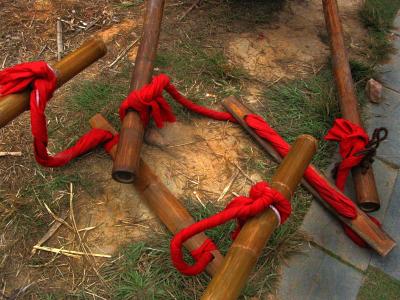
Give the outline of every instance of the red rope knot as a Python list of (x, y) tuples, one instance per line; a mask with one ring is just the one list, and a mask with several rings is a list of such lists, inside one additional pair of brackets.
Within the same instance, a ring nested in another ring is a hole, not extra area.
[(153, 77), (151, 82), (140, 89), (131, 92), (128, 96), (121, 104), (119, 112), (122, 121), (128, 110), (132, 109), (138, 112), (143, 123), (146, 127), (152, 116), (158, 128), (162, 128), (164, 122), (175, 122), (176, 119), (174, 115), (171, 107), (162, 94), (164, 90), (178, 103), (190, 110), (201, 115), (218, 120), (236, 122), (236, 121), (229, 113), (212, 110), (192, 102), (181, 94), (179, 92), (174, 85), (172, 85), (168, 76), (164, 74), (161, 74)]
[(270, 207), (275, 213), (278, 219), (278, 224), (280, 225), (286, 222), (291, 213), (291, 204), (281, 193), (269, 187), (269, 185), (265, 182), (260, 182), (251, 187), (249, 197), (240, 196), (233, 199), (226, 207), (226, 209), (235, 208), (239, 208), (237, 216), (237, 227), (231, 234), (232, 239), (235, 239), (239, 233), (242, 227), (249, 218), (265, 210), (265, 208)]
[(129, 108), (138, 112), (143, 123), (146, 127), (150, 119), (150, 116), (152, 116), (158, 128), (162, 128), (164, 121), (173, 122), (176, 120), (171, 107), (162, 94), (164, 89), (170, 84), (170, 79), (165, 73), (154, 77), (150, 83), (142, 87), (141, 89), (132, 91), (128, 96), (121, 104), (119, 112), (122, 121), (126, 114)]
[(183, 259), (183, 253), (182, 249), (183, 243), (195, 235), (223, 224), (236, 218), (238, 223), (237, 227), (232, 234), (233, 239), (237, 236), (246, 220), (262, 212), (269, 207), (273, 208), (278, 217), (280, 225), (284, 223), (291, 213), (291, 206), (289, 201), (281, 194), (277, 191), (273, 189), (265, 182), (260, 182), (251, 187), (249, 197), (241, 196), (235, 198), (228, 204), (224, 210), (214, 215), (188, 226), (176, 234), (172, 240), (170, 245), (171, 251), (171, 258), (174, 265), (180, 272), (186, 275), (196, 275), (202, 272), (211, 261), (213, 257), (211, 252), (217, 249), (214, 243), (206, 241), (200, 248), (192, 252), (196, 262), (192, 265), (187, 264)]
[[(346, 180), (352, 168), (360, 165), (364, 165), (364, 170), (368, 168), (370, 164), (373, 161), (372, 156), (376, 153), (376, 149), (381, 141), (387, 138), (387, 131), (385, 128), (381, 128), (374, 132), (373, 138), (370, 141), (368, 135), (362, 127), (347, 120), (343, 119), (336, 119), (332, 128), (330, 129), (325, 137), (325, 140), (330, 141), (335, 141), (339, 143), (339, 152), (342, 158), (342, 160), (335, 169), (336, 185), (343, 192)], [(380, 136), (382, 131), (385, 136)]]
[(0, 71), (0, 95), (4, 96), (15, 93), (21, 92), (31, 87), (30, 102), (31, 128), (34, 139), (34, 151), (37, 162), (44, 166), (51, 167), (56, 167), (63, 166), (71, 160), (89, 151), (98, 145), (113, 138), (113, 136), (110, 132), (100, 129), (93, 129), (84, 135), (71, 147), (50, 157), (47, 150), (48, 139), (47, 124), (45, 114), (45, 110), (47, 103), (51, 98), (57, 86), (57, 80), (56, 75), (49, 65), (43, 61), (20, 64)]

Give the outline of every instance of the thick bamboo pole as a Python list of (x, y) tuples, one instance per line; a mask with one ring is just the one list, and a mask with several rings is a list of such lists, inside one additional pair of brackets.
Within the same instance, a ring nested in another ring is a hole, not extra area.
[[(383, 256), (387, 255), (396, 245), (395, 241), (385, 232), (374, 223), (370, 219), (364, 212), (357, 208), (357, 217), (353, 220), (343, 217), (337, 213), (325, 202), (314, 188), (304, 179), (303, 179), (301, 183), (316, 199), (341, 221), (350, 227), (369, 244), (369, 246), (379, 254)], [(250, 127), (248, 127), (244, 119), (246, 115), (254, 114), (250, 109), (236, 99), (235, 97), (231, 96), (223, 101), (223, 105), (234, 117), (238, 122), (257, 142), (276, 162), (280, 163), (282, 158), (272, 145), (258, 136)], [(314, 166), (310, 165), (319, 175), (325, 178), (325, 175)], [(327, 178), (326, 181), (332, 188), (341, 193)]]
[[(60, 61), (56, 63), (51, 67), (56, 71), (57, 80), (57, 87), (61, 86), (100, 58), (106, 54), (107, 50), (106, 46), (102, 39), (98, 38), (92, 38), (86, 42), (79, 48), (71, 53)], [(29, 110), (29, 97), (30, 91), (24, 91), (26, 92), (0, 97), (0, 128), (6, 125), (26, 110)]]
[[(144, 161), (140, 158), (138, 173), (138, 177), (133, 184), (135, 188), (149, 207), (159, 218), (168, 229), (174, 234), (195, 222), (193, 218), (180, 202), (168, 189), (152, 171)], [(99, 128), (110, 131), (115, 135), (117, 132), (102, 115), (98, 114), (91, 118), (89, 122), (93, 128)], [(196, 235), (187, 241), (184, 245), (189, 251), (197, 249), (207, 238), (206, 234), (202, 233)], [(214, 258), (207, 267), (206, 270), (212, 277), (222, 263), (223, 258), (219, 251), (217, 250), (213, 252)], [(109, 153), (114, 160), (117, 150), (115, 145)]]
[[(279, 224), (278, 218), (275, 212), (270, 208), (264, 212), (246, 222), (239, 234), (228, 251), (221, 267), (211, 281), (201, 299), (224, 300), (237, 299), (260, 255), (270, 237)], [(277, 190), (288, 199), (291, 198), (305, 171), (317, 149), (317, 142), (312, 136), (306, 135), (298, 137), (290, 151), (282, 162), (272, 180), (271, 187)]]
[[(157, 48), (161, 27), (164, 5), (164, 0), (148, 0), (146, 10), (141, 41), (135, 61), (135, 66), (133, 71), (130, 90), (134, 90), (139, 89), (151, 81), (154, 62), (156, 56)], [(132, 183), (136, 178), (140, 164), (140, 151), (143, 143), (144, 127), (137, 112), (131, 110), (126, 115), (123, 121), (116, 155), (113, 167), (112, 175), (115, 180), (122, 183)]]
[[(358, 110), (358, 103), (352, 77), (346, 49), (344, 41), (343, 31), (336, 0), (322, 0), (326, 25), (330, 40), (333, 72), (339, 97), (339, 104), (343, 118), (362, 126)], [(372, 168), (368, 168), (367, 172), (363, 173), (361, 168), (357, 167), (352, 170), (353, 179), (356, 193), (357, 203), (362, 210), (367, 211), (374, 211), (380, 209), (380, 202), (376, 187), (375, 179)]]

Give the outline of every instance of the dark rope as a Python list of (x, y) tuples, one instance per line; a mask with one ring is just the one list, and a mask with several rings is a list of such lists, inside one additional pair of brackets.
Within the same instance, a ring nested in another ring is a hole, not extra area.
[(364, 156), (364, 157), (359, 166), (362, 170), (362, 173), (365, 174), (370, 167), (373, 162), (374, 162), (374, 158), (376, 155), (377, 150), (381, 142), (387, 139), (388, 135), (388, 129), (384, 127), (380, 127), (375, 129), (370, 140), (365, 149), (355, 154), (356, 156), (360, 156), (360, 155)]

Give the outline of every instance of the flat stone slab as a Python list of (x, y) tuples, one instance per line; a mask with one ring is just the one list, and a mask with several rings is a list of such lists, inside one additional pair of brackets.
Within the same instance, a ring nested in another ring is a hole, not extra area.
[(382, 127), (386, 127), (389, 131), (388, 139), (382, 142), (377, 151), (377, 156), (384, 161), (392, 164), (397, 167), (400, 167), (400, 121), (399, 123), (400, 115), (400, 94), (384, 87), (383, 92), (384, 101), (378, 105), (374, 104), (369, 104), (366, 111), (370, 117), (365, 123), (368, 134), (371, 134), (375, 128)]
[(283, 300), (295, 299), (310, 300), (320, 299), (329, 300), (331, 299), (350, 300), (357, 298), (358, 291), (362, 283), (363, 277), (362, 273), (334, 258), (318, 248), (311, 246), (304, 246), (305, 253), (292, 256), (288, 262), (288, 266), (283, 268), (283, 273), (277, 297)]
[(366, 270), (369, 264), (371, 255), (371, 251), (357, 246), (350, 240), (344, 232), (341, 224), (337, 218), (335, 217), (318, 203), (314, 200), (306, 217), (303, 222), (302, 229), (306, 231), (317, 245), (333, 253), (345, 261), (361, 270)]
[[(400, 91), (400, 56), (398, 52), (400, 49), (400, 36), (394, 33), (393, 38), (393, 46), (397, 51), (391, 55), (388, 63), (379, 67), (379, 74), (378, 79), (386, 86), (390, 88), (395, 90)], [(400, 24), (400, 21), (396, 21), (399, 22)]]
[(396, 18), (395, 18), (393, 26), (394, 26), (393, 30), (391, 31), (393, 32), (400, 35), (400, 9), (397, 13)]
[[(400, 242), (400, 180), (400, 176), (398, 176), (395, 185), (393, 192), (390, 198), (390, 202), (385, 214), (383, 225), (386, 232), (398, 243)], [(399, 244), (385, 257), (381, 257), (375, 254), (372, 257), (371, 264), (376, 267), (380, 269), (384, 272), (399, 280), (400, 280), (400, 248)]]
[(379, 210), (375, 212), (369, 213), (377, 218), (382, 222), (384, 221), (386, 215), (387, 209), (389, 205), (392, 193), (394, 189), (397, 177), (398, 172), (399, 171), (386, 163), (376, 159), (373, 165), (374, 174), (378, 192), (380, 198), (381, 206)]

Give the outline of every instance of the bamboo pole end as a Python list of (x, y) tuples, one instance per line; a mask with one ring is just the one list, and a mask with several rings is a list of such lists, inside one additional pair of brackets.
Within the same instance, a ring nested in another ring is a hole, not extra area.
[(303, 134), (299, 136), (298, 136), (296, 140), (296, 141), (299, 140), (303, 140), (308, 142), (314, 145), (315, 151), (317, 151), (318, 147), (318, 142), (316, 138), (308, 134)]

